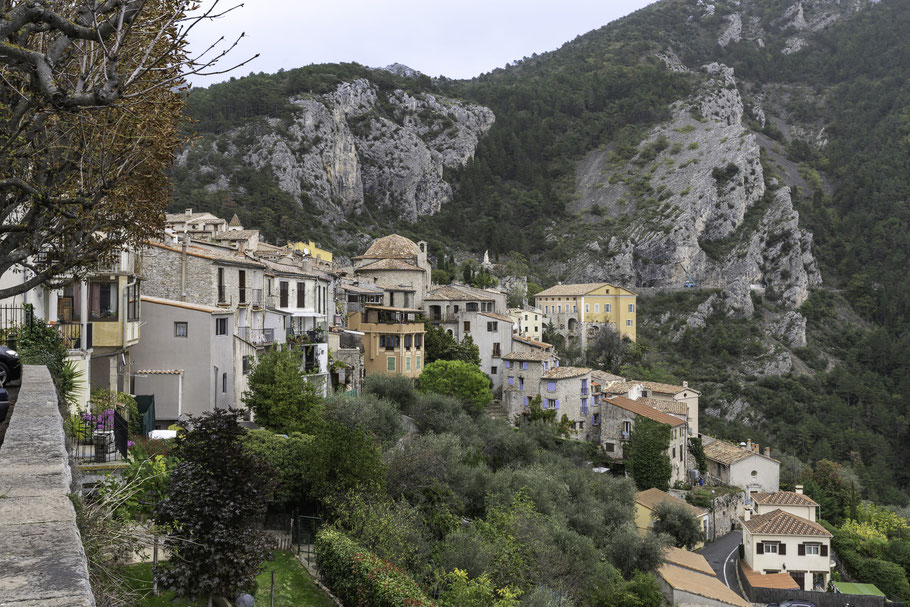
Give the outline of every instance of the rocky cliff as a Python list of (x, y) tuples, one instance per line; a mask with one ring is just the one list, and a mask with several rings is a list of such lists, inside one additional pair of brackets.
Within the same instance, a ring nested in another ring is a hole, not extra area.
[(238, 165), (273, 177), (280, 189), (302, 205), (312, 206), (331, 224), (376, 209), (393, 217), (413, 221), (422, 216), (434, 213), (452, 197), (452, 187), (444, 178), (444, 170), (462, 166), (472, 158), (479, 139), (492, 125), (495, 117), (490, 109), (427, 93), (413, 95), (399, 89), (384, 92), (366, 78), (340, 84), (331, 93), (297, 95), (289, 100), (293, 107), (288, 118), (256, 117), (216, 137), (204, 137), (178, 158), (178, 165), (195, 173), (209, 194), (236, 192), (239, 186), (231, 181), (230, 169)]

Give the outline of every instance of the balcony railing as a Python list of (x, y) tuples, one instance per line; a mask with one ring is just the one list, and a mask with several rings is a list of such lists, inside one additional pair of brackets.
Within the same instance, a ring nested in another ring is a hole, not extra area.
[(219, 285), (217, 288), (218, 302), (217, 302), (219, 306), (232, 306), (232, 299), (228, 291), (227, 286), (223, 285)]
[(275, 342), (275, 329), (271, 328), (259, 329), (241, 326), (243, 327), (237, 327), (237, 336), (253, 345), (262, 346), (271, 344)]
[[(61, 337), (61, 340), (65, 348), (72, 350), (82, 349), (82, 338), (81, 323), (77, 322), (67, 322), (59, 321), (56, 325), (57, 330)], [(85, 348), (91, 347), (90, 342)]]
[(588, 388), (584, 387), (582, 388), (581, 389), (581, 394), (582, 396), (586, 396), (590, 393), (589, 392)]
[(258, 289), (246, 287), (242, 287), (238, 289), (238, 303), (242, 306), (252, 306), (258, 308), (262, 308), (262, 289)]
[(289, 342), (294, 342), (300, 344), (309, 344), (326, 343), (325, 332), (321, 330), (306, 330), (306, 331), (289, 328), (287, 331), (287, 338)]
[(455, 323), (459, 321), (458, 315), (451, 313), (446, 314), (431, 314), (429, 318), (431, 322)]

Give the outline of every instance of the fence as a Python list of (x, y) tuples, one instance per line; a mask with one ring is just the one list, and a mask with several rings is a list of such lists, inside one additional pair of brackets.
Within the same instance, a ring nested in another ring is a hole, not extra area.
[(315, 536), (319, 529), (323, 521), (320, 517), (312, 516), (297, 515), (292, 531), (292, 537), (294, 542), (297, 546), (297, 554), (303, 558), (311, 568), (318, 571), (318, 560), (314, 550)]
[(118, 412), (109, 409), (97, 414), (86, 413), (79, 416), (72, 416), (67, 421), (71, 445), (71, 452), (77, 462), (86, 463), (103, 463), (126, 458), (128, 446), (128, 423)]
[(0, 306), (0, 343), (14, 350), (18, 348), (20, 331), (21, 326), (31, 324), (34, 320), (33, 306), (26, 304), (21, 305), (6, 305)]
[(746, 595), (752, 603), (777, 603), (787, 600), (804, 600), (812, 603), (819, 607), (904, 607), (904, 603), (887, 601), (884, 597), (863, 595), (856, 595), (826, 592), (767, 588), (752, 586), (743, 569), (743, 562), (739, 560), (739, 577)]

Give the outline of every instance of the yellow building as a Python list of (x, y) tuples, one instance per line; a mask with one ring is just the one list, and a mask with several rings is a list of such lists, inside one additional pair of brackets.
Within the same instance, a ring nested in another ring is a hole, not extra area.
[(363, 332), (363, 362), (365, 375), (376, 374), (400, 374), (413, 378), (419, 377), (422, 372), (425, 360), (423, 337), (425, 332), (423, 322), (417, 318), (423, 310), (373, 305), (367, 305), (363, 311), (353, 314), (348, 320), (348, 329)]
[(635, 342), (637, 334), (637, 295), (627, 289), (607, 283), (574, 284), (556, 285), (538, 293), (535, 297), (536, 307), (542, 309), (546, 319), (554, 324), (556, 329), (571, 336), (587, 337), (585, 330), (590, 327), (611, 326), (622, 336)]
[(287, 248), (302, 252), (305, 254), (317, 259), (328, 262), (333, 262), (333, 254), (316, 246), (314, 242), (311, 240), (307, 242), (300, 241), (287, 244)]
[[(685, 506), (698, 521), (705, 536), (707, 536), (709, 520), (709, 511), (699, 508), (656, 488), (653, 488), (637, 492), (635, 499), (635, 523), (640, 533), (645, 534), (653, 524), (653, 512), (657, 505), (665, 501)], [(693, 549), (697, 549), (703, 546), (705, 542), (699, 542)]]

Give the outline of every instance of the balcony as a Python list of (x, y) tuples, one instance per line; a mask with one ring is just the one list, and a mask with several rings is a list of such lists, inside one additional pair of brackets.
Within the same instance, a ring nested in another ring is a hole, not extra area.
[(625, 441), (629, 440), (630, 436), (630, 432), (628, 431), (621, 431), (621, 438), (624, 442)]
[(232, 298), (228, 292), (228, 288), (224, 285), (219, 285), (217, 288), (217, 305), (220, 306), (230, 307), (232, 304)]
[[(83, 349), (82, 336), (82, 326), (80, 322), (71, 322), (57, 321), (56, 328), (60, 336), (64, 347), (70, 350), (74, 350)], [(92, 325), (90, 322), (88, 328), (87, 342), (85, 346), (86, 349), (92, 347), (91, 341)]]
[(321, 330), (306, 330), (306, 331), (289, 328), (287, 331), (287, 342), (299, 345), (327, 343), (326, 342), (325, 332)]
[(589, 392), (588, 388), (584, 387), (582, 387), (581, 390), (581, 396), (588, 396)]
[(258, 329), (247, 327), (237, 327), (236, 331), (236, 335), (245, 341), (257, 346), (265, 346), (275, 343), (275, 329), (271, 328), (262, 329)]
[(242, 306), (250, 306), (261, 309), (263, 305), (263, 294), (262, 289), (258, 289), (245, 287), (240, 287), (238, 295), (238, 304)]

